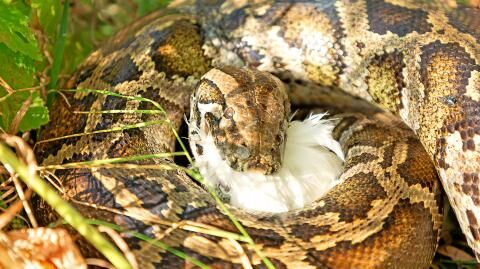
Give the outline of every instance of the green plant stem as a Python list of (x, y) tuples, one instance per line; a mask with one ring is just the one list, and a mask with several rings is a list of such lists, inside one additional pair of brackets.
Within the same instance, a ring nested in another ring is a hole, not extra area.
[(122, 163), (134, 161), (138, 161), (150, 159), (167, 158), (177, 156), (185, 156), (185, 152), (173, 152), (169, 153), (162, 153), (154, 154), (138, 155), (134, 156), (105, 159), (88, 161), (67, 163), (59, 165), (48, 165), (43, 167), (43, 169), (67, 169), (76, 168), (80, 166), (87, 166), (96, 167), (108, 164)]
[(12, 168), (28, 186), (50, 205), (61, 217), (83, 236), (117, 268), (122, 269), (132, 269), (131, 265), (117, 249), (117, 248), (108, 241), (92, 226), (88, 224), (88, 220), (82, 217), (80, 213), (74, 209), (71, 205), (66, 202), (46, 183), (36, 175), (33, 177), (30, 176), (27, 166), (22, 163), (19, 160), (10, 148), (3, 143), (0, 143), (0, 162)]
[[(54, 48), (53, 61), (50, 74), (50, 81), (48, 87), (49, 89), (53, 89), (57, 87), (58, 78), (63, 60), (66, 39), (68, 27), (69, 0), (64, 0), (63, 11), (59, 30), (55, 44)], [(52, 104), (56, 94), (51, 94), (47, 96), (47, 105), (49, 108)]]
[(206, 184), (202, 176), (198, 173), (192, 170), (185, 170), (188, 175), (197, 181), (205, 185), (208, 191), (212, 196), (215, 199), (216, 203), (225, 214), (227, 215), (234, 225), (244, 237), (246, 241), (253, 249), (262, 260), (262, 261), (268, 269), (275, 269), (275, 266), (271, 262), (261, 251), (257, 246), (246, 230), (245, 230), (241, 224), (231, 213), (220, 199), (212, 188)]
[(188, 255), (183, 252), (171, 247), (164, 243), (156, 239), (150, 237), (142, 233), (134, 231), (129, 231), (123, 230), (120, 226), (107, 222), (101, 220), (97, 220), (93, 219), (94, 220), (90, 220), (90, 223), (96, 225), (100, 225), (108, 227), (118, 232), (123, 232), (121, 233), (129, 234), (139, 239), (149, 243), (155, 246), (163, 249), (185, 260), (190, 262), (195, 265), (203, 269), (207, 269), (211, 268), (200, 261)]
[(89, 135), (97, 134), (114, 132), (121, 131), (129, 129), (141, 128), (153, 125), (161, 124), (167, 121), (164, 120), (158, 120), (154, 121), (147, 121), (135, 124), (129, 125), (125, 125), (108, 129), (94, 131), (90, 132), (80, 133), (62, 136), (60, 137), (54, 137), (54, 138), (37, 141), (36, 145), (37, 144), (45, 143), (64, 139)]

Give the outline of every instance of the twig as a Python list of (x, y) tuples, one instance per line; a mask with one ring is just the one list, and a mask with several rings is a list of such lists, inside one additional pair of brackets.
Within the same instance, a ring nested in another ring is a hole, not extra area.
[(0, 86), (2, 86), (8, 93), (9, 94), (13, 94), (14, 92), (13, 88), (0, 76)]
[[(31, 174), (31, 168), (22, 163), (5, 143), (9, 144), (16, 144), (12, 140), (12, 135), (0, 135), (0, 139), (6, 142), (0, 144), (0, 162), (2, 162), (10, 173), (16, 172), (23, 181), (44, 200), (80, 234), (88, 241), (116, 267), (128, 269), (132, 268), (129, 263), (122, 254), (91, 225), (89, 225), (87, 220), (69, 204), (62, 199), (56, 192), (35, 173)], [(34, 157), (32, 149), (28, 148), (25, 155)], [(28, 161), (29, 157), (23, 157)]]
[[(0, 216), (0, 230), (7, 226), (16, 215), (20, 212), (23, 207), (23, 201), (21, 200), (17, 200), (14, 204), (6, 209)], [(33, 191), (29, 188), (25, 194), (25, 196), (27, 199), (31, 196), (32, 192)]]
[(25, 115), (32, 102), (32, 94), (30, 94), (30, 96), (23, 102), (21, 107), (20, 108), (16, 113), (11, 123), (9, 128), (8, 133), (12, 134), (16, 134), (20, 125), (21, 121)]
[(253, 268), (248, 257), (239, 242), (232, 239), (229, 239), (230, 242), (234, 248), (238, 251), (240, 258), (240, 260), (244, 269), (253, 269)]
[(13, 176), (13, 181), (19, 197), (22, 202), (23, 206), (24, 209), (29, 219), (30, 223), (32, 227), (37, 228), (38, 224), (34, 215), (31, 207), (28, 201), (30, 197), (30, 196), (27, 197), (24, 193), (20, 181), (19, 181), (17, 176)]
[(100, 267), (110, 269), (115, 269), (115, 267), (111, 265), (111, 264), (104, 260), (95, 258), (86, 258), (85, 261), (86, 264), (89, 265), (97, 267)]
[(112, 239), (119, 249), (123, 252), (125, 256), (129, 261), (133, 268), (133, 269), (137, 269), (139, 268), (138, 264), (134, 255), (129, 248), (127, 244), (118, 233), (114, 230), (108, 227), (104, 226), (98, 226), (99, 231), (102, 232), (106, 233)]

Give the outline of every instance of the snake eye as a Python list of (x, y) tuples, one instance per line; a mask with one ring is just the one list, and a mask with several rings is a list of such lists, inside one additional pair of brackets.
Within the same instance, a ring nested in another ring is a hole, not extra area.
[(225, 109), (223, 115), (224, 118), (228, 119), (232, 119), (235, 113), (235, 110), (231, 107), (229, 107)]

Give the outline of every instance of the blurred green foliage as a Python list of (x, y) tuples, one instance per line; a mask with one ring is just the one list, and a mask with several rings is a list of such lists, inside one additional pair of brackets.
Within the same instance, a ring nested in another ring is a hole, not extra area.
[[(169, 0), (70, 0), (68, 8), (67, 21), (62, 21), (63, 1), (55, 0), (33, 0), (29, 1), (11, 0), (0, 0), (0, 77), (7, 85), (0, 83), (0, 127), (3, 131), (11, 133), (24, 132), (35, 129), (48, 122), (48, 109), (45, 104), (49, 82), (52, 87), (61, 86), (63, 81), (71, 74), (90, 52), (100, 45), (104, 40), (119, 29), (140, 16), (165, 6)], [(58, 37), (61, 26), (67, 27), (63, 46), (58, 46), (62, 39)], [(56, 82), (58, 70), (60, 71), (60, 84), (52, 83), (51, 78)], [(53, 76), (51, 77), (52, 64), (59, 60), (59, 70), (53, 65)]]
[[(0, 127), (8, 132), (25, 131), (35, 128), (37, 128), (48, 121), (48, 112), (38, 91), (34, 90), (28, 91), (15, 91), (15, 89), (22, 89), (36, 86), (39, 80), (36, 75), (37, 69), (43, 61), (42, 54), (40, 50), (32, 28), (30, 26), (31, 19), (33, 14), (31, 6), (25, 4), (21, 1), (14, 1), (7, 3), (4, 1), (0, 3), (0, 27), (0, 75), (10, 88), (5, 85), (0, 86)], [(25, 115), (16, 126), (12, 131), (10, 127), (17, 113), (21, 109), (25, 102), (29, 102), (23, 108)]]

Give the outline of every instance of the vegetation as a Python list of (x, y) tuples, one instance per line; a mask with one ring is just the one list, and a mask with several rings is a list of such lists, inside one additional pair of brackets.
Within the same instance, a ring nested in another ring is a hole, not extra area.
[[(137, 265), (128, 250), (115, 240), (111, 232), (130, 233), (115, 225), (96, 220), (87, 220), (80, 215), (66, 202), (61, 199), (35, 172), (35, 161), (30, 148), (40, 127), (49, 121), (48, 109), (59, 90), (59, 86), (63, 85), (75, 68), (93, 49), (97, 47), (109, 36), (128, 23), (143, 15), (166, 5), (167, 0), (120, 0), (116, 1), (98, 0), (59, 1), (55, 0), (0, 0), (0, 162), (5, 165), (0, 167), (0, 236), (7, 236), (13, 240), (14, 236), (13, 231), (37, 226), (28, 203), (32, 190), (51, 204), (69, 225), (73, 227), (83, 235), (117, 268), (131, 268)], [(474, 268), (476, 264), (451, 212), (446, 221), (438, 256), (432, 268)], [(252, 244), (254, 243), (238, 222), (232, 217), (233, 221), (241, 233), (235, 234), (216, 230), (212, 231), (192, 224), (190, 229)], [(139, 233), (130, 232), (131, 235), (171, 252), (202, 268), (207, 266), (161, 242)], [(111, 236), (117, 245), (113, 245), (98, 231), (97, 227)], [(0, 268), (15, 265), (15, 260), (0, 261)], [(194, 171), (186, 170), (194, 179), (203, 180)], [(104, 262), (90, 260), (91, 264), (109, 266)], [(123, 160), (105, 160), (102, 165), (119, 162)], [(0, 256), (5, 251), (8, 246), (0, 245)], [(99, 165), (99, 163), (84, 163), (74, 165)], [(14, 171), (28, 187), (24, 186), (14, 174)], [(269, 269), (273, 267), (266, 258), (265, 263)], [(479, 1), (469, 1), (475, 5)], [(101, 94), (111, 94), (107, 92), (97, 92)], [(150, 113), (158, 113), (153, 109)]]

